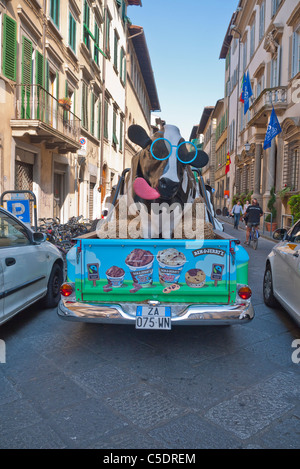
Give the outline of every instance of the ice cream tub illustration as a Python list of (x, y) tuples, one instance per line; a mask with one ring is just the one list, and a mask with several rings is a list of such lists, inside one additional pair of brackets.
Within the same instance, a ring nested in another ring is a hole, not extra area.
[(109, 285), (116, 288), (121, 287), (123, 283), (125, 275), (125, 271), (121, 268), (116, 266), (112, 266), (106, 271), (106, 275), (108, 282)]
[(162, 285), (166, 285), (171, 284), (178, 283), (180, 276), (182, 270), (186, 262), (186, 258), (183, 253), (174, 248), (168, 248), (158, 252), (157, 257), (158, 262), (159, 266), (159, 280)]
[(125, 263), (129, 269), (134, 283), (139, 285), (142, 287), (148, 287), (152, 285), (153, 281), (153, 269), (154, 255), (149, 251), (141, 249), (135, 249), (125, 258)]

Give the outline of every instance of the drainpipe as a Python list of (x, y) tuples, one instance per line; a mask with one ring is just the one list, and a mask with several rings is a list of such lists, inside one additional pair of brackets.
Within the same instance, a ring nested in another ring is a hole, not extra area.
[[(102, 70), (103, 74), (102, 87), (102, 97), (101, 120), (101, 129), (100, 142), (99, 175), (99, 184), (103, 186), (102, 176), (103, 164), (104, 156), (103, 158), (104, 138), (104, 128), (105, 106), (105, 102), (106, 80), (106, 56), (103, 56), (103, 65)], [(107, 0), (105, 0), (104, 3), (104, 41), (106, 41), (107, 25)], [(100, 218), (102, 213), (102, 201), (100, 204)], [(102, 196), (100, 192), (100, 201)], [(104, 50), (105, 55), (107, 50)], [(103, 44), (106, 45), (106, 43)]]

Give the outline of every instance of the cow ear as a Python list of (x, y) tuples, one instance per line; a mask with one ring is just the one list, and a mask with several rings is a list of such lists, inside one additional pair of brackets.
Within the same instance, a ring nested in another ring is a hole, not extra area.
[(201, 168), (207, 165), (207, 164), (209, 160), (209, 156), (204, 151), (200, 150), (198, 150), (196, 159), (193, 162), (192, 160), (191, 166), (197, 168)]
[(145, 131), (141, 126), (137, 125), (130, 125), (128, 129), (128, 136), (131, 141), (139, 146), (144, 149), (150, 144), (152, 143), (152, 141)]

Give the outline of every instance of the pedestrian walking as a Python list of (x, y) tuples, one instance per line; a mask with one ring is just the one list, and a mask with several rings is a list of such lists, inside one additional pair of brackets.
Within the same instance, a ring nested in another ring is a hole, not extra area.
[(247, 209), (250, 205), (249, 201), (247, 199), (243, 207), (243, 213), (245, 214), (247, 210)]
[(238, 200), (236, 204), (233, 206), (231, 214), (234, 216), (234, 228), (238, 230), (239, 222), (241, 217), (243, 213), (243, 209), (241, 205), (241, 202)]
[(248, 217), (246, 214), (247, 210), (250, 205), (249, 201), (247, 199), (246, 202), (243, 207), (243, 215), (244, 215), (243, 219), (245, 223), (245, 224), (247, 227)]

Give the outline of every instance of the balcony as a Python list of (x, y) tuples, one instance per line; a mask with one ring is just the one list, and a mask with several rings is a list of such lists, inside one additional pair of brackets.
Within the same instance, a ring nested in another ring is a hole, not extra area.
[(39, 85), (16, 85), (16, 98), (15, 117), (10, 121), (13, 137), (22, 137), (26, 135), (30, 137), (31, 143), (45, 143), (45, 147), (56, 151), (61, 154), (65, 154), (69, 152), (75, 153), (81, 146), (79, 142), (80, 136), (80, 119), (65, 106), (60, 104), (58, 100), (43, 88)]
[(250, 107), (251, 118), (248, 125), (251, 126), (267, 126), (269, 118), (269, 115), (267, 111), (271, 111), (274, 105), (275, 112), (278, 116), (282, 115), (286, 111), (287, 107), (287, 87), (277, 87), (275, 88), (264, 89), (263, 91)]

